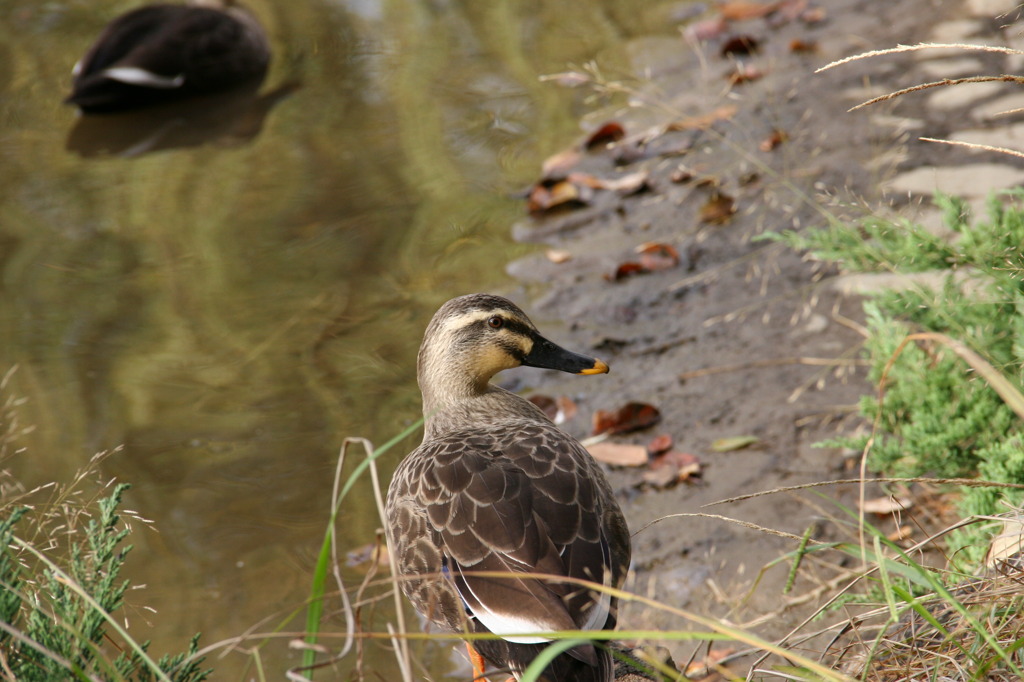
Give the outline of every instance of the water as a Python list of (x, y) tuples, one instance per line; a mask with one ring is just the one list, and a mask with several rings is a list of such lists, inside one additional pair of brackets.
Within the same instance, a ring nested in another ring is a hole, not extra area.
[[(502, 266), (525, 248), (512, 244), (508, 230), (524, 209), (510, 194), (533, 180), (542, 159), (576, 137), (585, 94), (538, 81), (538, 76), (597, 58), (605, 69), (628, 70), (625, 46), (631, 36), (676, 30), (666, 19), (678, 3), (653, 3), (639, 13), (628, 0), (599, 3), (371, 1), (249, 2), (272, 36), (275, 58), (260, 101), (242, 102), (231, 120), (197, 119), (177, 127), (141, 116), (107, 123), (80, 119), (62, 103), (72, 66), (106, 22), (135, 3), (94, 0), (5, 0), (0, 15), (0, 371), (18, 365), (7, 393), (29, 399), (19, 417), (37, 428), (20, 442), (28, 450), (7, 463), (27, 484), (68, 479), (98, 451), (117, 449), (100, 464), (100, 476), (133, 483), (125, 505), (155, 522), (156, 531), (137, 527), (126, 575), (147, 587), (130, 593), (129, 623), (138, 640), (152, 639), (154, 654), (181, 649), (196, 630), (207, 645), (249, 631), (269, 632), (303, 603), (328, 514), (330, 487), (338, 449), (345, 436), (360, 435), (382, 443), (419, 416), (413, 363), (423, 328), (438, 305), (455, 294), (513, 288)], [(340, 515), (341, 550), (369, 543), (379, 523), (368, 486), (361, 486)], [(237, 652), (210, 659), (219, 679), (249, 679), (253, 658)], [(282, 639), (259, 650), (270, 680), (299, 660)], [(395, 680), (390, 656), (375, 644), (367, 652), (367, 668)], [(414, 437), (381, 462), (385, 478)], [(324, 631), (340, 632), (344, 621), (332, 616)], [(197, 126), (209, 139), (195, 147)], [(302, 629), (298, 618), (284, 630)]]

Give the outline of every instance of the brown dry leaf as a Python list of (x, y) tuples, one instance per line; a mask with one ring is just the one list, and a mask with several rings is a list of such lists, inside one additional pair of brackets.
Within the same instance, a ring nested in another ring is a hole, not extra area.
[(576, 416), (578, 410), (575, 402), (566, 396), (559, 396), (556, 398), (556, 402), (558, 409), (558, 417), (555, 421), (556, 424), (560, 424), (571, 419)]
[(900, 497), (886, 496), (869, 500), (865, 500), (861, 508), (864, 513), (871, 513), (881, 515), (891, 514), (897, 512), (909, 509), (914, 506), (913, 500), (907, 497)]
[(526, 398), (532, 403), (543, 411), (546, 416), (554, 423), (558, 410), (555, 399), (549, 396), (542, 394), (536, 394)]
[(588, 446), (588, 451), (595, 460), (614, 466), (623, 466), (636, 467), (646, 465), (649, 460), (645, 446), (602, 442)]
[(685, 183), (690, 181), (695, 177), (695, 173), (690, 169), (684, 166), (681, 166), (674, 170), (670, 177), (670, 181), (674, 183)]
[(753, 2), (746, 0), (731, 0), (720, 4), (717, 8), (721, 16), (725, 19), (731, 21), (741, 21), (763, 17), (777, 9), (779, 5), (779, 2), (765, 3)]
[(758, 80), (764, 76), (764, 72), (759, 68), (751, 64), (737, 64), (736, 70), (730, 74), (727, 78), (730, 85), (738, 85)]
[(605, 274), (605, 279), (609, 281), (620, 281), (632, 276), (646, 273), (648, 271), (640, 263), (632, 261), (628, 261), (619, 265), (614, 273), (610, 275)]
[(893, 542), (898, 542), (912, 537), (914, 533), (913, 527), (907, 525), (903, 525), (887, 535), (887, 539)]
[(672, 245), (658, 242), (648, 242), (638, 246), (636, 250), (640, 254), (640, 264), (647, 271), (651, 272), (673, 268), (679, 265), (680, 261), (680, 257), (678, 252)]
[(601, 188), (608, 190), (621, 192), (627, 195), (636, 193), (648, 188), (647, 180), (649, 176), (647, 171), (639, 171), (612, 179), (606, 179), (601, 181)]
[(670, 450), (674, 444), (672, 436), (668, 434), (662, 434), (654, 438), (648, 443), (647, 447), (649, 454), (653, 457), (660, 455)]
[(528, 200), (528, 210), (532, 213), (541, 213), (559, 207), (577, 207), (586, 205), (590, 202), (591, 192), (588, 188), (564, 180), (549, 185), (541, 183), (537, 185), (531, 190)]
[(724, 224), (728, 222), (736, 211), (735, 204), (733, 198), (726, 194), (716, 191), (701, 208), (699, 212), (699, 221), (711, 224)]
[(701, 465), (699, 459), (692, 454), (671, 450), (651, 460), (649, 471), (645, 472), (642, 478), (644, 483), (660, 489), (668, 487), (700, 475), (701, 471)]
[(563, 178), (580, 162), (582, 155), (578, 150), (570, 148), (557, 153), (549, 157), (543, 162), (542, 167), (541, 177), (545, 179), (558, 178)]
[(605, 181), (590, 173), (578, 172), (572, 172), (567, 176), (566, 180), (580, 187), (587, 187), (591, 189), (605, 189)]
[(818, 51), (819, 47), (817, 42), (812, 40), (808, 41), (797, 39), (793, 39), (789, 45), (790, 52), (797, 53), (815, 53)]
[(666, 131), (704, 130), (710, 127), (720, 121), (730, 120), (737, 113), (737, 107), (734, 105), (724, 105), (704, 115), (690, 117), (669, 123), (666, 127)]
[(735, 56), (745, 56), (757, 52), (759, 48), (759, 41), (752, 36), (745, 34), (740, 34), (730, 38), (723, 43), (720, 49), (720, 54), (722, 57)]
[(596, 147), (603, 147), (620, 140), (627, 134), (622, 125), (613, 121), (604, 124), (589, 136), (584, 143), (584, 149), (591, 150)]
[(572, 259), (572, 254), (568, 250), (558, 249), (548, 249), (545, 253), (546, 258), (551, 262), (555, 264), (562, 264)]
[(783, 131), (775, 128), (769, 136), (763, 139), (759, 145), (760, 150), (764, 152), (772, 151), (788, 139), (788, 135)]
[(729, 437), (714, 440), (711, 445), (711, 449), (716, 452), (728, 452), (743, 449), (760, 441), (757, 437), (749, 435)]
[(614, 412), (597, 410), (593, 417), (593, 436), (603, 433), (618, 434), (626, 433), (651, 427), (660, 421), (660, 411), (652, 405), (640, 402), (629, 402)]
[(827, 10), (823, 7), (812, 7), (807, 9), (800, 14), (800, 19), (807, 24), (814, 24), (822, 22), (827, 19)]

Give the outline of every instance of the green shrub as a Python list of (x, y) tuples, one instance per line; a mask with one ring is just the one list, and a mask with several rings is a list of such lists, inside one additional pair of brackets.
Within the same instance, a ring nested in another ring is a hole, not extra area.
[[(978, 477), (989, 481), (1024, 484), (1024, 452), (1020, 419), (982, 378), (947, 346), (923, 340), (904, 344), (909, 333), (935, 331), (963, 342), (997, 368), (1019, 391), (1024, 383), (1024, 209), (1020, 207), (1024, 192), (1016, 190), (988, 200), (988, 219), (972, 223), (964, 202), (940, 195), (936, 199), (954, 236), (948, 240), (907, 221), (894, 222), (873, 218), (856, 225), (835, 224), (803, 234), (789, 233), (774, 237), (854, 272), (918, 273), (938, 270), (946, 275), (937, 289), (923, 284), (885, 291), (865, 301), (869, 337), (864, 344), (871, 361), (870, 379), (883, 390), (861, 399), (861, 414), (878, 426), (868, 460), (872, 469), (890, 476)], [(1020, 505), (1021, 494), (993, 488), (964, 488), (961, 505), (963, 514), (988, 515), (1006, 511), (1005, 502)], [(965, 548), (966, 558), (980, 560), (986, 544), (976, 530), (966, 530), (952, 537), (953, 549)], [(843, 445), (864, 448), (866, 437), (841, 439)]]

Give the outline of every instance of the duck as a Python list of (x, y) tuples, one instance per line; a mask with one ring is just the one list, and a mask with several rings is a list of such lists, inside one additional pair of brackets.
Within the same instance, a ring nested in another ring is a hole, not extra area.
[(88, 114), (129, 110), (197, 95), (210, 94), (245, 88), (257, 89), (265, 76), (271, 57), (270, 45), (264, 29), (250, 12), (230, 0), (198, 0), (191, 4), (150, 4), (138, 8), (118, 17), (108, 24), (73, 70), (72, 91), (65, 101)]
[[(489, 382), (499, 371), (527, 365), (583, 375), (608, 373), (607, 363), (563, 348), (543, 337), (525, 313), (509, 299), (491, 294), (469, 294), (445, 302), (427, 326), (417, 358), (417, 378), (423, 401), (424, 431), (423, 442), (400, 462), (389, 486), (385, 506), (386, 534), (401, 590), (423, 618), (447, 632), (495, 635), (466, 641), (476, 680), (483, 679), (487, 664), (519, 680), (524, 670), (552, 640), (549, 633), (568, 630), (612, 630), (616, 625), (617, 599), (609, 592), (586, 583), (620, 589), (630, 564), (630, 530), (603, 471), (580, 442), (557, 427), (534, 403)], [(549, 664), (540, 679), (551, 682), (611, 682), (614, 678), (612, 654), (605, 646), (591, 640), (564, 651)]]

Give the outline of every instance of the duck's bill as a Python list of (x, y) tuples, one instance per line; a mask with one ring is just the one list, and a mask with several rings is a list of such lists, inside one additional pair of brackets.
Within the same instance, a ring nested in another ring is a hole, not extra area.
[(607, 373), (609, 369), (607, 364), (598, 359), (569, 351), (539, 336), (535, 338), (532, 349), (523, 360), (524, 365), (541, 368), (553, 369), (569, 373), (586, 375)]

